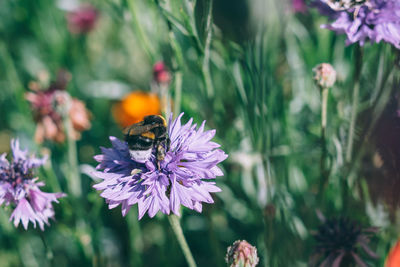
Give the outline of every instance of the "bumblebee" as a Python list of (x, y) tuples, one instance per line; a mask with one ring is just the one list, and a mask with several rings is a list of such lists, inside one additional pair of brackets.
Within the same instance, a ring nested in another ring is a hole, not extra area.
[(346, 10), (352, 8), (356, 8), (356, 12), (358, 13), (358, 9), (364, 4), (369, 5), (369, 0), (324, 0), (325, 3), (331, 8), (336, 11), (341, 11)]
[(370, 0), (325, 0), (324, 2), (332, 9), (336, 11), (343, 11), (347, 10), (351, 8), (354, 8), (353, 15), (354, 19), (356, 19), (360, 10), (363, 5), (368, 6), (366, 7), (371, 8)]
[(127, 142), (131, 156), (135, 161), (143, 163), (150, 158), (154, 147), (156, 151), (156, 157), (158, 166), (160, 169), (159, 162), (164, 160), (166, 152), (169, 150), (170, 140), (167, 134), (167, 125), (166, 121), (163, 116), (157, 115), (150, 115), (145, 117), (143, 121), (134, 124), (124, 129), (123, 134), (124, 132), (125, 141)]

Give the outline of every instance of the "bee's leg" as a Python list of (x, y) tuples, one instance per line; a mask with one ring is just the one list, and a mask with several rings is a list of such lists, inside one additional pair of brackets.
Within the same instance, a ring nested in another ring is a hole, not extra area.
[(171, 140), (167, 137), (166, 142), (166, 151), (169, 151), (170, 147)]
[(353, 16), (354, 14), (354, 19), (356, 19), (361, 8), (361, 6), (357, 6), (355, 9), (354, 13)]

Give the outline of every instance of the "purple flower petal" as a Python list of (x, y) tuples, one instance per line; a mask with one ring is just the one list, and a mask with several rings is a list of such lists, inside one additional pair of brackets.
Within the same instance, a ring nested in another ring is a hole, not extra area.
[(48, 219), (54, 217), (54, 212), (52, 206), (52, 202), (58, 202), (58, 198), (65, 197), (64, 193), (46, 193), (41, 191), (39, 187), (44, 186), (44, 182), (38, 182), (38, 178), (34, 178), (33, 174), (33, 170), (45, 163), (46, 158), (37, 158), (33, 156), (28, 156), (28, 150), (20, 150), (19, 140), (12, 140), (11, 145), (13, 158), (11, 162), (6, 161), (5, 154), (0, 156), (0, 204), (10, 205), (11, 203), (17, 205), (12, 213), (10, 219), (14, 221), (14, 225), (18, 226), (20, 221), (26, 230), (30, 221), (35, 226), (37, 222), (42, 230), (44, 230), (44, 224), (48, 224)]
[(361, 45), (368, 41), (375, 43), (382, 41), (389, 43), (400, 49), (400, 1), (396, 0), (370, 0), (359, 4), (355, 9), (354, 7), (342, 10), (333, 10), (326, 4), (326, 0), (317, 0), (312, 4), (320, 10), (321, 14), (326, 15), (334, 21), (331, 23), (326, 25), (322, 25), (322, 27), (332, 30), (340, 34), (346, 34), (347, 38), (346, 43), (350, 44), (358, 42)]
[(138, 204), (138, 216), (140, 220), (147, 212), (149, 217), (153, 217), (160, 211), (166, 214), (173, 213), (180, 215), (180, 205), (201, 212), (202, 208), (201, 202), (214, 203), (210, 193), (222, 191), (213, 182), (203, 182), (223, 175), (221, 169), (216, 165), (226, 159), (227, 155), (220, 149), (220, 145), (210, 140), (215, 136), (215, 130), (205, 131), (205, 120), (198, 128), (191, 118), (186, 124), (181, 125), (182, 112), (175, 121), (170, 117), (168, 128), (168, 133), (171, 143), (163, 161), (157, 163), (154, 154), (145, 163), (138, 163), (131, 158), (127, 144), (111, 136), (112, 148), (101, 148), (102, 154), (95, 156), (95, 160), (100, 163), (97, 167), (98, 171), (92, 174), (103, 180), (94, 186), (95, 189), (103, 191), (100, 196), (105, 198), (111, 209), (122, 204), (122, 215), (126, 215), (132, 205)]

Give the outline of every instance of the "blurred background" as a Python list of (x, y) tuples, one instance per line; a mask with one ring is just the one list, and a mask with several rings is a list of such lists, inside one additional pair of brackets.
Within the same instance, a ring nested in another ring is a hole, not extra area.
[[(15, 228), (9, 220), (11, 207), (0, 209), (0, 266), (186, 266), (186, 262), (164, 214), (137, 221), (137, 207), (132, 208), (126, 217), (122, 217), (120, 207), (109, 210), (105, 202), (92, 187), (95, 182), (89, 174), (96, 165), (93, 156), (100, 153), (100, 146), (110, 147), (109, 136), (123, 137), (122, 129), (149, 114), (160, 113), (164, 100), (169, 102), (174, 113), (185, 112), (184, 121), (192, 117), (198, 124), (207, 119), (207, 128), (217, 130), (215, 140), (230, 157), (220, 165), (225, 174), (215, 182), (223, 191), (214, 195), (215, 204), (205, 205), (202, 213), (184, 209), (181, 221), (184, 232), (198, 266), (225, 266), (226, 248), (236, 240), (243, 239), (257, 247), (261, 266), (308, 266), (316, 246), (315, 233), (321, 224), (318, 214), (322, 214), (327, 218), (345, 216), (365, 227), (380, 227), (368, 246), (379, 255), (379, 259), (365, 258), (369, 266), (383, 266), (386, 256), (398, 237), (400, 174), (400, 120), (398, 92), (399, 69), (395, 65), (398, 50), (385, 43), (364, 45), (362, 70), (358, 45), (345, 46), (345, 37), (320, 27), (329, 20), (302, 1), (247, 0), (100, 0), (96, 1), (60, 0), (2, 0), (0, 7), (0, 152), (10, 152), (10, 140), (17, 137), (33, 153), (50, 156), (47, 164), (37, 172), (49, 192), (66, 192), (68, 196), (55, 205), (55, 219), (43, 232), (30, 226), (26, 232), (22, 227)], [(64, 90), (74, 99), (80, 99), (74, 138), (63, 136), (59, 128), (50, 133), (47, 128), (55, 125), (44, 120), (29, 100), (26, 93), (37, 94), (52, 88)], [(314, 83), (312, 69), (321, 62), (331, 63), (337, 72), (337, 82), (329, 91), (327, 115), (326, 140), (321, 144), (321, 93)], [(360, 73), (360, 90), (357, 121), (354, 127), (353, 153), (346, 155), (351, 117), (354, 73)], [(326, 171), (320, 174), (321, 146), (326, 146)]]

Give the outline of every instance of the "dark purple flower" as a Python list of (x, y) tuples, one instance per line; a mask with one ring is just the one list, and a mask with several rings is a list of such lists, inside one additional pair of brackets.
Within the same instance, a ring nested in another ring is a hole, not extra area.
[(370, 238), (373, 234), (377, 232), (377, 228), (364, 228), (357, 222), (352, 221), (346, 218), (335, 218), (326, 220), (321, 213), (320, 218), (323, 223), (314, 234), (315, 239), (317, 243), (310, 263), (311, 266), (331, 266), (335, 267), (344, 266), (367, 266), (365, 262), (365, 258), (378, 258), (377, 254), (371, 250), (369, 246)]
[(171, 141), (170, 148), (167, 152), (164, 160), (159, 163), (159, 169), (154, 154), (144, 163), (137, 162), (132, 159), (126, 142), (121, 141), (114, 137), (110, 137), (113, 148), (102, 148), (102, 154), (95, 156), (95, 160), (99, 162), (97, 169), (103, 171), (98, 171), (93, 174), (104, 180), (93, 187), (98, 190), (102, 190), (101, 196), (106, 199), (110, 209), (122, 204), (122, 215), (126, 215), (132, 205), (138, 203), (139, 219), (147, 212), (150, 217), (154, 217), (159, 210), (166, 214), (172, 212), (180, 216), (180, 205), (202, 212), (202, 202), (214, 203), (210, 193), (222, 191), (210, 180), (223, 175), (222, 171), (216, 165), (226, 159), (227, 155), (220, 149), (218, 144), (211, 141), (215, 134), (215, 130), (204, 131), (205, 122), (196, 130), (196, 124), (192, 124), (192, 118), (185, 125), (181, 125), (182, 112), (173, 122), (171, 116), (168, 128), (168, 134)]
[(0, 205), (15, 205), (15, 208), (11, 215), (10, 220), (13, 220), (16, 228), (21, 221), (26, 230), (30, 220), (36, 228), (36, 221), (42, 230), (44, 230), (44, 224), (49, 224), (49, 218), (53, 218), (54, 212), (52, 202), (58, 202), (58, 198), (65, 196), (63, 193), (47, 193), (43, 192), (38, 188), (44, 186), (44, 182), (37, 182), (38, 178), (34, 177), (33, 170), (44, 164), (46, 159), (44, 158), (40, 159), (33, 156), (29, 157), (27, 150), (20, 150), (18, 139), (11, 142), (13, 158), (10, 162), (6, 159), (6, 153), (0, 155)]
[(318, 0), (314, 2), (314, 6), (317, 6), (322, 13), (329, 16), (334, 21), (326, 25), (322, 25), (322, 27), (332, 30), (340, 34), (346, 34), (347, 38), (347, 44), (358, 43), (363, 46), (368, 40), (374, 43), (378, 43), (382, 41), (389, 43), (400, 49), (400, 1), (396, 0), (382, 0), (346, 1), (346, 4), (339, 5), (342, 2), (330, 0)]

